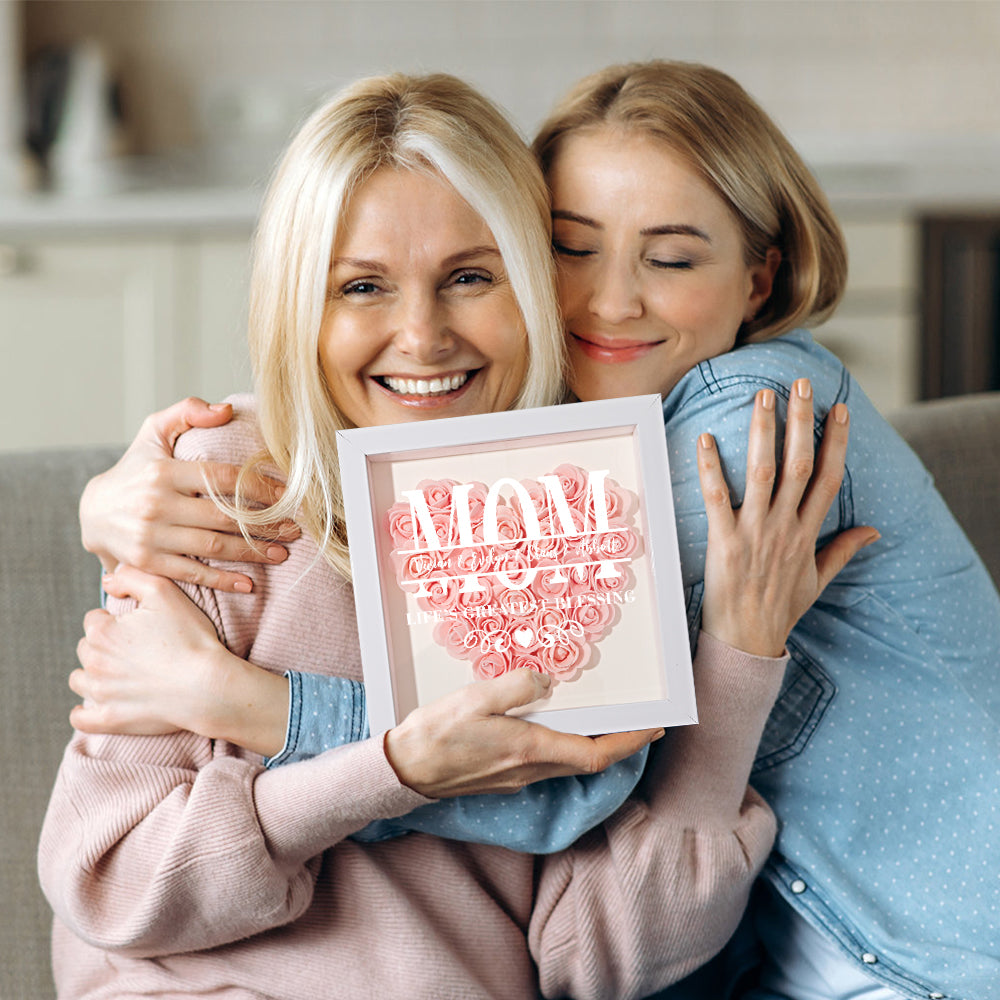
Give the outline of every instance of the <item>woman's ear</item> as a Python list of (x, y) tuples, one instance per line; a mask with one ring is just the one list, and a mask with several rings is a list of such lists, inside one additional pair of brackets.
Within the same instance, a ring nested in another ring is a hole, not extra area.
[(777, 247), (771, 246), (767, 250), (763, 260), (750, 266), (749, 270), (750, 286), (743, 320), (748, 323), (755, 318), (771, 295), (775, 276), (781, 262), (781, 252)]

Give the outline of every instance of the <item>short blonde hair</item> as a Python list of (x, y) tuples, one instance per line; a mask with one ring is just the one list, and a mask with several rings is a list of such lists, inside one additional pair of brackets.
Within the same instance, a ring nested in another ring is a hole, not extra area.
[(703, 65), (682, 62), (654, 61), (608, 67), (579, 81), (557, 105), (540, 130), (533, 147), (546, 176), (558, 156), (563, 139), (574, 132), (610, 126), (646, 134), (663, 141), (675, 153), (685, 158), (727, 203), (741, 227), (747, 264), (762, 262), (769, 247), (778, 247), (782, 256), (771, 295), (756, 317), (740, 327), (738, 342), (768, 339), (803, 324), (817, 325), (829, 316), (842, 297), (847, 274), (847, 256), (843, 235), (826, 198), (812, 174), (777, 126), (740, 85), (725, 73)]
[(354, 191), (379, 168), (429, 171), (444, 177), (485, 221), (497, 243), (527, 331), (529, 361), (525, 381), (511, 408), (540, 406), (559, 401), (564, 390), (564, 346), (553, 280), (548, 193), (531, 151), (496, 106), (462, 81), (443, 73), (419, 77), (393, 74), (358, 80), (315, 111), (293, 138), (270, 185), (256, 232), (251, 290), (249, 337), (262, 433), (269, 459), (288, 480), (284, 498), (265, 511), (248, 511), (237, 496), (235, 508), (244, 531), (277, 518), (296, 517), (316, 540), (330, 563), (348, 579), (350, 572), (335, 435), (350, 424), (332, 403), (319, 363), (318, 345), (338, 227)]

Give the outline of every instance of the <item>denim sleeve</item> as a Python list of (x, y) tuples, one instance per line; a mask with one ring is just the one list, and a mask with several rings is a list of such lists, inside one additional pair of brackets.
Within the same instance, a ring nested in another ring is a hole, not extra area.
[(278, 754), (263, 761), (266, 767), (271, 768), (307, 759), (348, 743), (361, 741), (369, 735), (363, 683), (339, 677), (287, 671), (284, 676), (289, 680), (289, 713), (284, 746)]
[(477, 795), (438, 800), (397, 819), (375, 821), (351, 837), (361, 841), (383, 840), (410, 831), (422, 832), (448, 839), (499, 846), (529, 854), (548, 854), (566, 849), (584, 833), (612, 815), (632, 792), (641, 777), (648, 754), (648, 747), (597, 774), (549, 779), (529, 785), (514, 795)]
[[(598, 774), (557, 778), (531, 784), (515, 795), (480, 795), (438, 800), (397, 819), (374, 821), (351, 838), (367, 842), (385, 840), (416, 830), (448, 839), (494, 845), (536, 855), (560, 851), (615, 812), (639, 782), (648, 753), (646, 748)], [(270, 768), (306, 759), (339, 746), (367, 738), (369, 733), (363, 684), (342, 678), (289, 671), (289, 719), (285, 744), (280, 753), (264, 762)]]

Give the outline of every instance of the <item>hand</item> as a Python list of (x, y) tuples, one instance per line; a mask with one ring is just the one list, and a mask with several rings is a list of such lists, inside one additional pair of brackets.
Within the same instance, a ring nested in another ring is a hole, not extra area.
[[(147, 418), (132, 444), (114, 467), (89, 481), (79, 504), (83, 546), (99, 556), (106, 571), (112, 571), (120, 561), (154, 574), (216, 589), (249, 592), (253, 583), (248, 576), (211, 567), (198, 559), (279, 563), (287, 557), (287, 550), (276, 542), (298, 538), (299, 528), (288, 521), (277, 525), (265, 540), (272, 542), (265, 547), (248, 545), (235, 522), (220, 512), (211, 498), (204, 496), (206, 479), (222, 494), (234, 493), (238, 466), (212, 462), (185, 462), (172, 457), (175, 440), (189, 428), (219, 426), (232, 419), (230, 404), (208, 404), (193, 396)], [(248, 501), (268, 505), (274, 502), (283, 488), (279, 482), (253, 475), (244, 482)]]
[(772, 390), (762, 390), (756, 397), (749, 437), (746, 490), (742, 506), (734, 512), (713, 437), (705, 433), (699, 440), (698, 459), (699, 474), (708, 521), (702, 630), (732, 646), (759, 656), (781, 656), (790, 630), (830, 582), (860, 549), (881, 537), (871, 526), (846, 529), (817, 554), (816, 542), (825, 517), (842, 484), (850, 419), (845, 404), (835, 404), (828, 416), (819, 455), (814, 467), (812, 387), (806, 378), (795, 382), (790, 396), (781, 476), (775, 489), (775, 402)]
[(114, 597), (134, 597), (139, 607), (117, 618), (104, 610), (91, 610), (84, 618), (85, 635), (76, 648), (81, 667), (70, 674), (69, 685), (85, 701), (71, 711), (70, 722), (81, 732), (139, 735), (161, 735), (185, 729), (209, 738), (224, 739), (267, 756), (279, 752), (284, 742), (288, 709), (288, 680), (266, 671), (235, 656), (220, 643), (212, 623), (174, 583), (122, 565), (105, 582), (105, 590)]
[(445, 798), (468, 794), (513, 793), (538, 780), (569, 775), (596, 773), (631, 755), (664, 734), (662, 729), (618, 733), (594, 737), (561, 733), (504, 713), (543, 697), (552, 683), (550, 677), (523, 668), (493, 679), (475, 682), (410, 713), (402, 723), (385, 734), (385, 752), (402, 783), (430, 798)]

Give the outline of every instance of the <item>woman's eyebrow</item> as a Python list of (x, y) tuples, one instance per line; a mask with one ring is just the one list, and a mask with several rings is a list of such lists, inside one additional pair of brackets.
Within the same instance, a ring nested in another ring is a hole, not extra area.
[(595, 220), (569, 211), (554, 209), (551, 213), (552, 219), (561, 219), (567, 221), (574, 222), (598, 230), (603, 230), (605, 226)]
[[(677, 235), (686, 235), (696, 237), (710, 244), (712, 241), (709, 235), (703, 230), (695, 226), (686, 224), (664, 224), (644, 228), (640, 230), (640, 236)], [(569, 211), (556, 209), (551, 212), (552, 218), (576, 223), (599, 231), (605, 228), (603, 224), (593, 219)]]
[(335, 257), (331, 263), (331, 271), (334, 267), (341, 266), (345, 266), (365, 271), (380, 271), (384, 269), (384, 263), (375, 259), (371, 259), (348, 257)]
[(712, 241), (709, 235), (704, 231), (693, 225), (679, 224), (666, 224), (645, 228), (640, 231), (640, 235), (645, 236), (670, 235), (689, 235), (700, 239), (710, 244)]
[(472, 259), (484, 256), (490, 256), (503, 259), (497, 246), (492, 244), (484, 244), (467, 248), (450, 255), (442, 261), (442, 267), (452, 267), (466, 260)]

